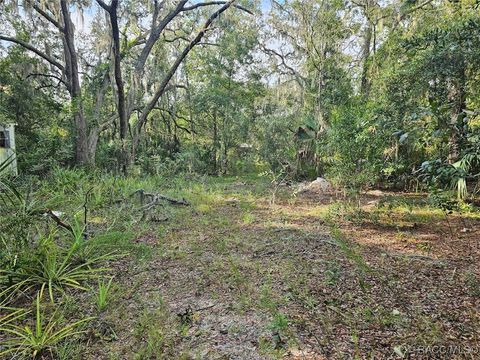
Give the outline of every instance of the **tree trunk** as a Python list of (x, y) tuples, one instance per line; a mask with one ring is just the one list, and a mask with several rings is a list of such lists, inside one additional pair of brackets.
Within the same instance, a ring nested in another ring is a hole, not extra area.
[(120, 139), (124, 140), (127, 138), (128, 128), (128, 122), (126, 110), (126, 106), (124, 86), (122, 75), (121, 66), (121, 54), (119, 32), (117, 12), (118, 0), (112, 0), (111, 10), (109, 11), (112, 30), (113, 41), (114, 59), (114, 69), (115, 79), (117, 87), (118, 99), (118, 109), (120, 129)]
[(99, 128), (97, 127), (90, 132), (88, 139), (88, 164), (93, 167), (95, 164), (96, 153), (97, 145), (99, 137)]
[(100, 6), (108, 13), (110, 21), (113, 43), (114, 65), (114, 75), (116, 86), (116, 90), (117, 110), (119, 119), (119, 123), (121, 148), (118, 160), (118, 166), (126, 176), (129, 162), (129, 159), (126, 142), (128, 133), (128, 122), (129, 116), (127, 112), (127, 108), (125, 92), (121, 66), (121, 57), (120, 34), (118, 23), (118, 10), (119, 0), (112, 0), (110, 5), (106, 5), (103, 1), (97, 1)]
[(365, 100), (368, 100), (370, 84), (368, 77), (368, 63), (370, 55), (371, 42), (372, 38), (372, 26), (369, 20), (367, 20), (367, 27), (365, 31), (363, 48), (362, 51), (362, 57), (363, 65), (361, 79), (361, 94)]
[(190, 126), (191, 138), (192, 141), (195, 141), (195, 128), (193, 106), (189, 78), (188, 69), (186, 65), (184, 65), (184, 69), (186, 86), (186, 96), (188, 105)]
[(450, 128), (450, 132), (448, 144), (449, 150), (448, 159), (448, 163), (452, 164), (458, 161), (460, 154), (461, 141), (463, 136), (463, 111), (466, 107), (465, 77), (465, 68), (463, 63), (458, 79), (452, 79), (449, 85), (450, 89), (449, 88), (448, 100), (451, 105), (450, 120), (449, 126)]
[(87, 123), (83, 112), (82, 95), (79, 76), (78, 63), (78, 59), (75, 47), (74, 31), (73, 24), (70, 17), (67, 0), (61, 0), (61, 8), (64, 25), (63, 33), (64, 37), (64, 49), (66, 68), (66, 75), (68, 82), (68, 90), (70, 94), (73, 112), (75, 127), (75, 163), (78, 165), (87, 165), (92, 163), (91, 159), (89, 159), (88, 146)]
[(218, 168), (217, 164), (218, 158), (217, 153), (219, 146), (218, 136), (217, 121), (217, 111), (218, 110), (214, 109), (213, 118), (213, 144), (214, 152), (213, 157), (214, 169), (214, 173), (217, 174)]

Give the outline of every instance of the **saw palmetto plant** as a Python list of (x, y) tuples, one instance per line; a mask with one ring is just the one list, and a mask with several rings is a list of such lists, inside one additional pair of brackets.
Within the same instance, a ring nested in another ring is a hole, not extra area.
[(6, 206), (10, 204), (14, 204), (22, 198), (19, 192), (15, 186), (12, 182), (8, 177), (9, 173), (8, 170), (11, 165), (14, 161), (14, 154), (0, 163), (0, 204)]
[(25, 293), (32, 289), (45, 288), (49, 295), (50, 300), (54, 303), (54, 292), (61, 293), (67, 288), (72, 288), (82, 290), (87, 290), (83, 283), (89, 280), (97, 279), (109, 269), (98, 265), (102, 262), (113, 258), (113, 254), (107, 254), (95, 255), (83, 262), (78, 263), (74, 256), (79, 247), (78, 243), (74, 242), (66, 252), (58, 245), (54, 241), (54, 233), (50, 236), (40, 241), (39, 251), (33, 255), (30, 261), (25, 261), (22, 265), (12, 269), (0, 269), (0, 282), (5, 285), (3, 289), (0, 293), (0, 298), (8, 298), (20, 293)]
[(47, 320), (42, 312), (41, 303), (41, 298), (42, 290), (37, 293), (35, 304), (35, 315), (34, 324), (22, 325), (22, 318), (27, 312), (19, 310), (11, 313), (0, 320), (0, 335), (1, 333), (0, 357), (21, 357), (36, 358), (44, 354), (53, 353), (57, 344), (67, 338), (83, 333), (82, 325), (93, 318), (85, 318), (74, 322), (65, 326), (61, 326), (59, 321), (56, 316), (56, 312)]

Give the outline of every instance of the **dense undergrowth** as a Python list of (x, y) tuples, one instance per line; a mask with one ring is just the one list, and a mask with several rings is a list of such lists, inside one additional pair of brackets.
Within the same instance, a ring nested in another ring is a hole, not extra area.
[[(208, 212), (217, 194), (210, 187), (211, 181), (219, 187), (225, 180), (194, 176), (180, 177), (154, 176), (142, 178), (123, 178), (104, 174), (55, 168), (45, 180), (35, 177), (18, 179), (14, 182), (2, 181), (6, 190), (2, 194), (2, 213), (0, 217), (0, 313), (1, 357), (50, 358), (70, 358), (65, 346), (85, 338), (90, 323), (104, 311), (109, 304), (112, 290), (115, 286), (115, 270), (112, 266), (125, 258), (134, 258), (138, 261), (146, 261), (151, 255), (151, 249), (148, 245), (132, 241), (150, 229), (151, 223), (166, 221), (175, 216), (175, 209), (170, 207), (161, 208), (161, 215), (155, 215), (156, 210), (146, 212), (139, 198), (133, 195), (138, 190), (169, 195), (173, 197), (188, 198), (199, 212)], [(68, 306), (79, 298), (86, 301), (78, 312), (69, 313)]]
[[(120, 297), (140, 296), (134, 286), (125, 288), (125, 284), (118, 284), (116, 279), (132, 263), (141, 268), (159, 256), (169, 259), (180, 259), (203, 254), (201, 243), (190, 243), (190, 252), (182, 252), (180, 244), (194, 238), (182, 239), (181, 229), (191, 229), (192, 233), (208, 227), (226, 235), (212, 238), (215, 251), (223, 254), (232, 246), (239, 249), (260, 244), (249, 245), (242, 232), (259, 222), (257, 207), (259, 203), (267, 204), (274, 215), (278, 210), (276, 203), (293, 204), (299, 201), (297, 192), (289, 186), (279, 184), (267, 177), (255, 175), (236, 178), (188, 175), (178, 176), (119, 177), (106, 174), (55, 168), (47, 178), (21, 178), (10, 185), (17, 190), (3, 203), (0, 217), (1, 259), (0, 269), (1, 343), (0, 353), (3, 357), (71, 359), (84, 344), (114, 341), (117, 336), (114, 330), (105, 325), (104, 319), (112, 316), (111, 303)], [(373, 270), (363, 257), (362, 252), (343, 229), (344, 225), (394, 229), (400, 240), (404, 241), (404, 229), (460, 216), (464, 222), (479, 217), (472, 205), (457, 205), (453, 210), (424, 197), (403, 197), (399, 194), (383, 197), (369, 210), (362, 209), (359, 194), (338, 193), (337, 200), (326, 205), (319, 204), (306, 213), (286, 213), (280, 217), (296, 219), (311, 218), (330, 229), (333, 246), (355, 266), (361, 285)], [(168, 357), (175, 352), (174, 337), (189, 329), (190, 319), (170, 334), (164, 327), (161, 335), (148, 322), (149, 314), (135, 326), (144, 326), (153, 338), (138, 349), (137, 358)], [(277, 295), (270, 294), (266, 281), (259, 294), (252, 295), (251, 299), (259, 298), (256, 307), (266, 309), (272, 321), (266, 328), (287, 338), (292, 330), (287, 316), (272, 305)], [(213, 263), (209, 268), (210, 277), (229, 275), (222, 281), (231, 288), (251, 289), (243, 272), (246, 265), (238, 258), (229, 257), (226, 263)], [(147, 211), (138, 195), (131, 195), (140, 189), (152, 193), (159, 193), (175, 199), (186, 199), (191, 206), (185, 207), (162, 202)], [(264, 339), (259, 346), (271, 356), (279, 356), (285, 352)], [(335, 285), (342, 269), (333, 266), (326, 274), (325, 283)], [(247, 294), (238, 293), (238, 310), (252, 305)], [(222, 211), (223, 204), (234, 206), (240, 213), (234, 220)], [(465, 275), (465, 285), (474, 292), (478, 281), (475, 274)], [(269, 228), (288, 229), (291, 225), (264, 219)], [(418, 243), (416, 250), (431, 254), (431, 245)], [(178, 322), (159, 310), (159, 321)], [(299, 239), (308, 231), (308, 223), (300, 228)], [(295, 286), (301, 297), (305, 289), (297, 282)], [(448, 224), (452, 237), (459, 231)], [(139, 339), (144, 337), (143, 330), (137, 329)], [(248, 256), (256, 255), (252, 249)], [(223, 274), (225, 265), (229, 273)], [(465, 232), (471, 227), (466, 223)], [(152, 342), (159, 342), (158, 349)]]
[[(259, 359), (292, 356), (299, 348), (313, 354), (303, 358), (422, 358), (413, 352), (420, 346), (449, 346), (456, 340), (465, 348), (480, 343), (479, 295), (480, 95), (480, 16), (478, 0), (438, 1), (311, 0), (147, 1), (0, 0), (0, 160), (0, 189), (0, 358), (80, 359), (151, 358)], [(305, 183), (322, 176), (331, 184), (317, 194)]]

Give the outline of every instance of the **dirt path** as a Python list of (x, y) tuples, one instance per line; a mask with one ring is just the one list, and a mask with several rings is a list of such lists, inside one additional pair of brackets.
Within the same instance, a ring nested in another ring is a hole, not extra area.
[[(302, 359), (399, 358), (403, 355), (414, 357), (441, 346), (459, 353), (444, 358), (476, 358), (466, 349), (480, 350), (480, 318), (479, 251), (472, 247), (467, 258), (438, 245), (439, 251), (427, 253), (413, 243), (406, 247), (397, 232), (369, 228), (366, 220), (364, 226), (335, 217), (338, 212), (331, 204), (335, 199), (323, 201), (309, 197), (285, 198), (272, 207), (266, 199), (254, 195), (246, 188), (235, 192), (235, 198), (228, 192), (207, 204), (176, 210), (175, 219), (147, 232), (136, 240), (151, 246), (152, 254), (141, 262), (128, 258), (118, 264), (116, 297), (111, 309), (99, 321), (99, 331), (91, 335), (90, 359), (174, 358), (179, 359), (263, 359), (279, 358)], [(426, 238), (420, 225), (407, 231), (410, 237), (423, 244)], [(472, 219), (470, 232), (478, 230), (478, 222)], [(442, 358), (432, 352), (430, 358)]]

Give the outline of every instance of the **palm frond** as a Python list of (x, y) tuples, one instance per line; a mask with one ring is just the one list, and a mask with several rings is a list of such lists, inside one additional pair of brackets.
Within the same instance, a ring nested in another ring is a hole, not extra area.
[(13, 154), (0, 163), (0, 202), (4, 203), (5, 207), (9, 204), (15, 204), (15, 202), (22, 199), (21, 195), (12, 182), (7, 179), (8, 169), (15, 160), (15, 155)]

